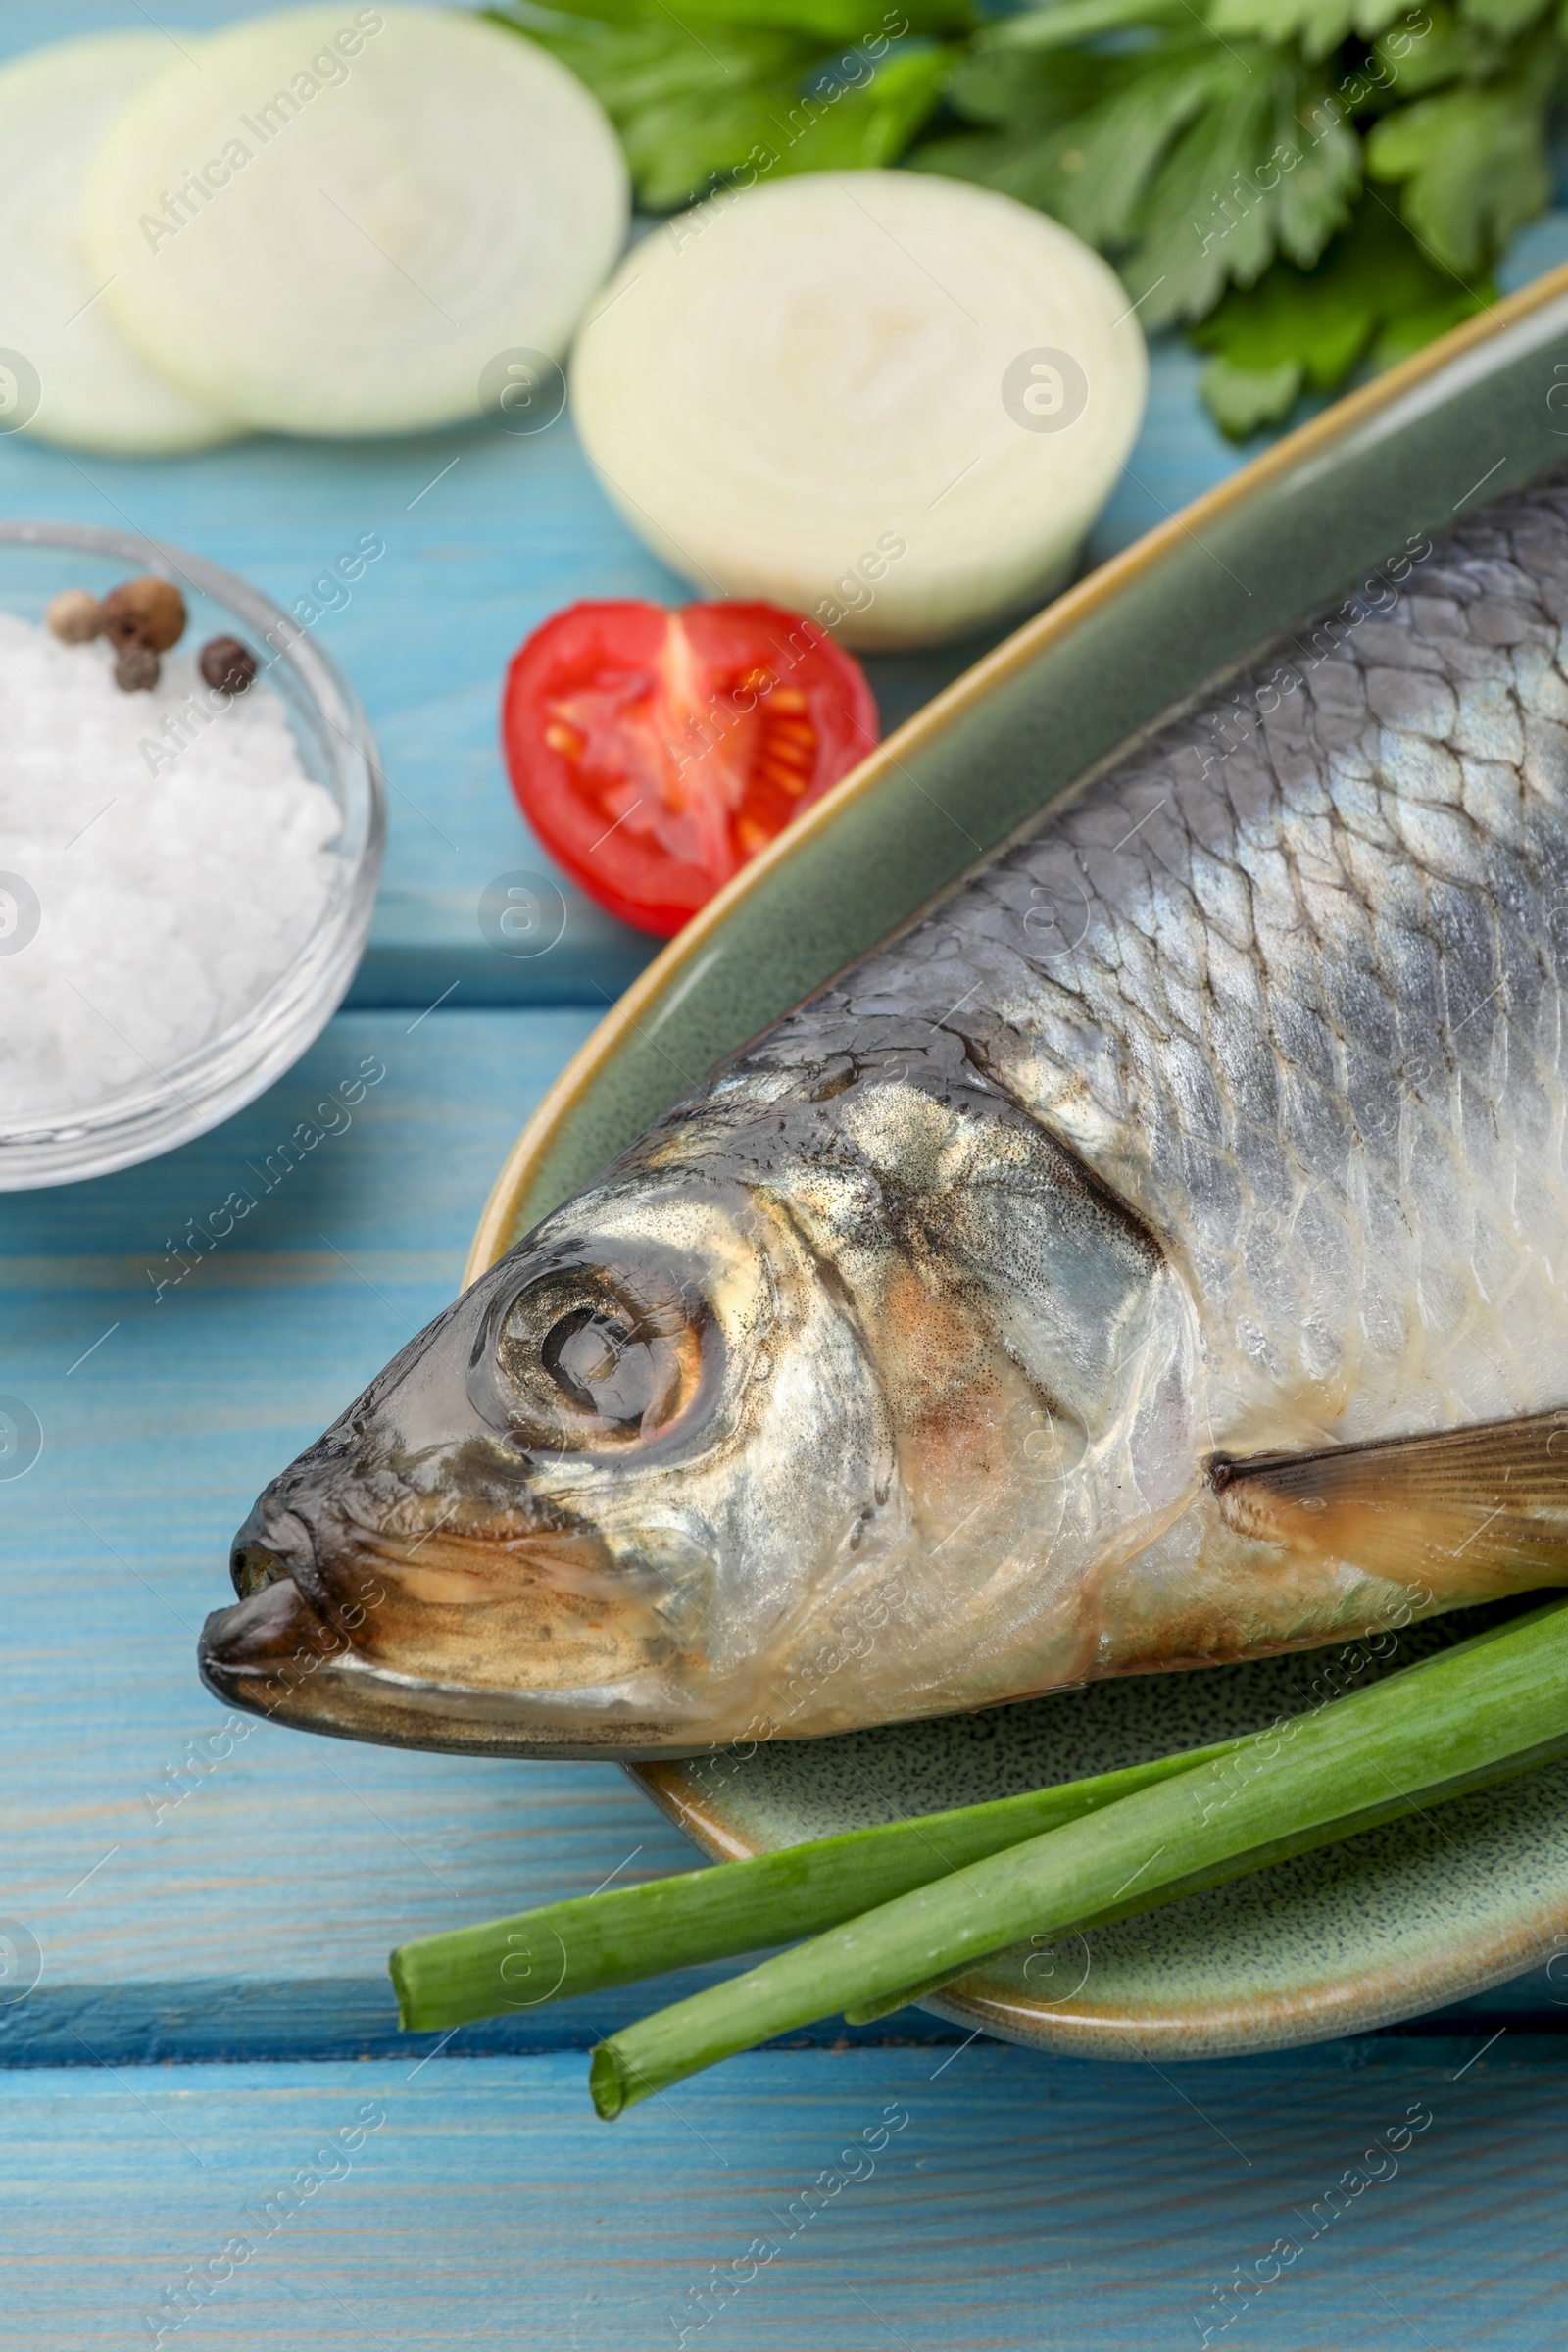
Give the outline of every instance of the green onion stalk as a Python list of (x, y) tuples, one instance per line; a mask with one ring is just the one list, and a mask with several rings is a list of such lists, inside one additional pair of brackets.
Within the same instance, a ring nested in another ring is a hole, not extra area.
[(1246, 1740), (1233, 1740), (1087, 1779), (975, 1805), (824, 1838), (746, 1860), (679, 1874), (412, 1941), (395, 1949), (389, 1961), (404, 2031), (439, 2031), (811, 1936), (1025, 1839), (1087, 1815), (1178, 1772), (1226, 1756)]
[(1167, 1775), (885, 1900), (735, 1977), (614, 2034), (593, 2052), (589, 2087), (605, 2119), (726, 2057), (839, 2011), (863, 2016), (900, 2003), (1034, 1937), (1057, 1936), (1123, 1916), (1500, 1781), (1568, 1752), (1568, 1605), (1561, 1602), (1215, 1753), (1191, 1754)]

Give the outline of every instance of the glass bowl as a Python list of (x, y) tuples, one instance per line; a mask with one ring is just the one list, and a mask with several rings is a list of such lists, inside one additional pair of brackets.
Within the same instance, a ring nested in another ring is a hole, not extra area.
[[(287, 1070), (319, 1033), (345, 995), (363, 949), (381, 868), (386, 830), (385, 792), (374, 739), (357, 699), (335, 665), (295, 619), (247, 583), (198, 557), (131, 534), (51, 522), (0, 521), (0, 609), (36, 623), (56, 592), (77, 586), (100, 596), (127, 577), (151, 572), (170, 578), (182, 590), (190, 616), (180, 650), (193, 649), (215, 635), (235, 635), (257, 655), (263, 670), (252, 692), (274, 692), (284, 706), (305, 770), (331, 793), (340, 813), (327, 897), (317, 924), (289, 964), (233, 1022), (194, 1051), (83, 1107), (15, 1116), (0, 1100), (0, 1191), (14, 1191), (94, 1177), (162, 1153), (212, 1128), (249, 1102)], [(10, 863), (0, 835), (0, 869)]]

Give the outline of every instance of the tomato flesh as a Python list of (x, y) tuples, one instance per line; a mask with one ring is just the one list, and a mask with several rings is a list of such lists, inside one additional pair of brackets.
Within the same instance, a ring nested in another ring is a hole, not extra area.
[(879, 739), (875, 703), (861, 667), (814, 623), (765, 603), (693, 605), (674, 612), (642, 601), (581, 603), (552, 617), (524, 643), (511, 664), (503, 704), (504, 748), (514, 792), (539, 840), (578, 886), (618, 918), (660, 936), (670, 936), (753, 857), (863, 758)]

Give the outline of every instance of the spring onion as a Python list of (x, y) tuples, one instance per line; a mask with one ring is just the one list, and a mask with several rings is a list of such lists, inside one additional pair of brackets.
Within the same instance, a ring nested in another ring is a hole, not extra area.
[(808, 1936), (1011, 1845), (1242, 1746), (1235, 1739), (1087, 1779), (976, 1805), (823, 1838), (744, 1861), (684, 1873), (409, 1942), (392, 1952), (390, 1963), (404, 2031), (440, 2030)]
[(1489, 1785), (1568, 1752), (1568, 1604), (1560, 1603), (1243, 1742), (1224, 1754), (906, 1893), (610, 2037), (594, 2051), (589, 2087), (605, 2118), (727, 2056), (840, 2010), (866, 2011), (1040, 1936), (1055, 1936), (1193, 1891), (1235, 1867), (1253, 1868)]

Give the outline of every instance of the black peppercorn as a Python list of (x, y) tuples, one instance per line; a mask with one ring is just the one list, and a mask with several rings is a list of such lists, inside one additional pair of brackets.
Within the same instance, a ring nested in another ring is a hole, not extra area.
[(257, 662), (251, 652), (236, 638), (226, 635), (213, 638), (201, 649), (198, 665), (203, 679), (214, 690), (228, 696), (238, 695), (248, 690), (257, 675)]

